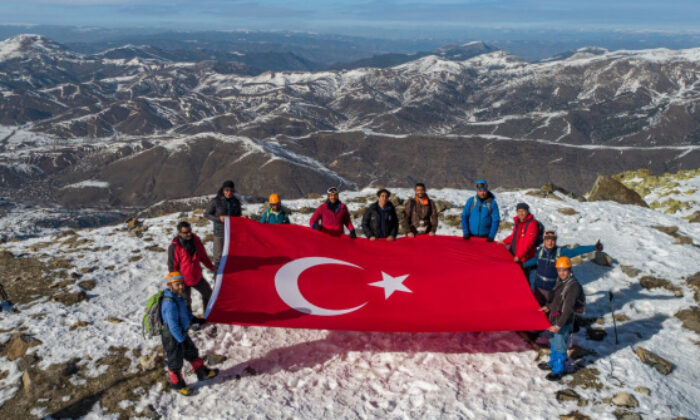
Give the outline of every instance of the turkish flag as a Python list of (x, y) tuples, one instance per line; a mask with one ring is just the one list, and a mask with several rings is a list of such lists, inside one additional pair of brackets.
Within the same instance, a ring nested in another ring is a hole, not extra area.
[(221, 261), (214, 292), (206, 311), (207, 322), (232, 324), (361, 331), (409, 331), (414, 332), (451, 331), (541, 330), (550, 326), (532, 294), (520, 268), (502, 245), (473, 239), (469, 241), (450, 236), (419, 236), (415, 238), (400, 238), (395, 241), (339, 238), (298, 225), (269, 225), (242, 218), (226, 218), (224, 255)]

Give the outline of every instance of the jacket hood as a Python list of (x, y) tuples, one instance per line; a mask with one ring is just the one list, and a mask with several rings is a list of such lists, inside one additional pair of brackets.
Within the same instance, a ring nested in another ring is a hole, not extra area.
[[(177, 246), (182, 246), (180, 242), (180, 238), (177, 234), (170, 243)], [(192, 240), (196, 243), (199, 239), (199, 237), (195, 234), (193, 232), (192, 236)]]
[[(530, 213), (525, 219), (522, 223), (524, 223), (534, 219), (534, 217), (532, 213)], [(514, 222), (517, 223), (521, 223), (519, 220), (518, 216), (515, 216), (514, 218)]]

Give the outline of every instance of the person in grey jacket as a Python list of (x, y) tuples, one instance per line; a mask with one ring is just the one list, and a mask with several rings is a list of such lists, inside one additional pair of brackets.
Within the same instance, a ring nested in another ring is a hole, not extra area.
[(240, 217), (242, 213), (240, 201), (234, 196), (235, 190), (235, 185), (232, 180), (225, 181), (215, 197), (211, 200), (205, 213), (205, 217), (213, 222), (213, 234), (214, 238), (213, 261), (214, 265), (218, 267), (222, 254), (225, 234), (224, 229), (224, 224), (226, 217)]
[(550, 340), (550, 360), (546, 363), (539, 363), (538, 368), (552, 371), (545, 378), (552, 381), (558, 381), (564, 375), (567, 356), (568, 342), (573, 330), (576, 312), (582, 310), (585, 305), (585, 296), (582, 287), (572, 273), (572, 264), (569, 257), (559, 257), (556, 263), (558, 279), (552, 291), (550, 301), (540, 309), (548, 314), (551, 326), (548, 330), (553, 334)]

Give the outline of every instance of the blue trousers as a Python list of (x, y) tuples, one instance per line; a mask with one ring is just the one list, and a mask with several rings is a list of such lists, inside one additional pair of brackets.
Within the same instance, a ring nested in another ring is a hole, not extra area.
[(563, 373), (565, 369), (565, 363), (567, 358), (568, 342), (571, 336), (573, 328), (573, 321), (560, 329), (559, 332), (553, 334), (550, 340), (550, 348), (551, 350), (549, 363), (552, 368), (552, 372), (556, 374)]

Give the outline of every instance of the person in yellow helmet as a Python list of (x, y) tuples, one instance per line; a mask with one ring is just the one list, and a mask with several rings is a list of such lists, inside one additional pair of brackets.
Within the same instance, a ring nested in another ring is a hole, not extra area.
[(275, 193), (270, 195), (268, 200), (269, 206), (263, 213), (259, 221), (262, 223), (271, 224), (290, 224), (289, 216), (291, 212), (290, 210), (282, 206), (280, 196)]
[(548, 330), (553, 334), (550, 340), (551, 353), (549, 362), (537, 364), (539, 368), (545, 370), (552, 370), (545, 378), (552, 381), (558, 381), (565, 373), (568, 345), (572, 332), (577, 312), (581, 312), (585, 306), (585, 296), (582, 287), (572, 273), (572, 263), (569, 257), (562, 256), (558, 258), (555, 265), (558, 277), (549, 301), (541, 310), (548, 314), (551, 326)]

